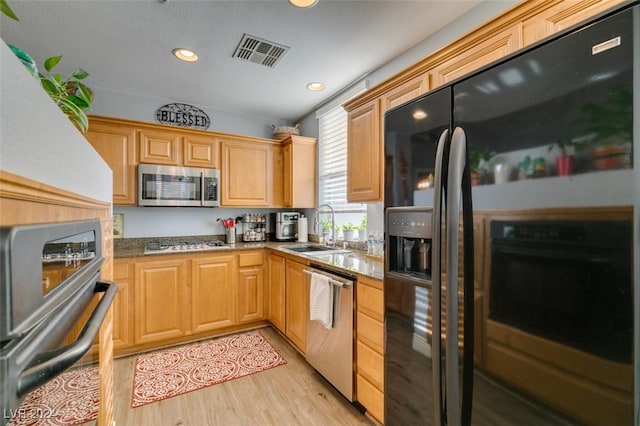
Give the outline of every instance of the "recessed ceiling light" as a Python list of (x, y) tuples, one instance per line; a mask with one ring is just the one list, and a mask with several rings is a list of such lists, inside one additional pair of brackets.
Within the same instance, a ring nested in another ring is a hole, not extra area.
[(302, 8), (310, 8), (316, 5), (318, 1), (319, 0), (289, 0), (290, 3), (294, 6)]
[(184, 48), (177, 48), (172, 51), (173, 55), (180, 59), (184, 61), (190, 62), (194, 62), (198, 60), (198, 55), (192, 50)]
[(325, 87), (323, 83), (319, 82), (312, 82), (306, 85), (307, 89), (311, 91), (320, 91), (324, 90)]

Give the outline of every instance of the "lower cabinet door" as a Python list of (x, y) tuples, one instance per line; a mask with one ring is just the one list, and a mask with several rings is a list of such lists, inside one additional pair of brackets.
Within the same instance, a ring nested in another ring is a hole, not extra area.
[(187, 260), (156, 260), (135, 263), (135, 296), (136, 319), (134, 329), (134, 344), (141, 344), (160, 341), (183, 336), (187, 333), (188, 327), (186, 310), (188, 305), (184, 290), (187, 274)]
[(236, 301), (237, 269), (235, 255), (221, 255), (194, 259), (192, 261), (191, 282), (192, 290), (191, 329), (193, 333), (204, 332), (234, 325), (236, 317)]
[(118, 292), (114, 300), (113, 307), (113, 329), (112, 336), (114, 349), (120, 349), (133, 345), (133, 317), (132, 313), (133, 285), (133, 280), (132, 271), (133, 263), (128, 259), (122, 260), (118, 259), (114, 259), (114, 279), (118, 287)]
[(268, 272), (269, 276), (268, 291), (268, 316), (271, 323), (279, 330), (285, 334), (286, 329), (286, 317), (285, 302), (286, 294), (285, 290), (286, 284), (286, 275), (285, 258), (270, 254), (268, 260)]
[(240, 268), (238, 275), (238, 323), (249, 322), (264, 319), (264, 274), (262, 266), (258, 266), (251, 268)]
[(307, 322), (309, 315), (309, 284), (307, 281), (307, 276), (304, 272), (305, 265), (297, 262), (286, 260), (286, 335), (298, 348), (304, 354), (306, 350), (306, 334)]

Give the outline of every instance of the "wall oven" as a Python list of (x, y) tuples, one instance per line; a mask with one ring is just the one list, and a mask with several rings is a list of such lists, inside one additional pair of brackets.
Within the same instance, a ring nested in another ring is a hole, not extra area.
[[(0, 426), (11, 420), (5, 414), (15, 412), (26, 395), (63, 372), (77, 361), (90, 349), (117, 291), (116, 284), (100, 281), (100, 271), (104, 260), (101, 250), (102, 243), (99, 220), (50, 224), (0, 227), (0, 301), (2, 305), (0, 312), (0, 408), (5, 415), (0, 416)], [(88, 318), (76, 339), (69, 344), (69, 335), (88, 314)], [(102, 296), (91, 313), (86, 312), (100, 294)]]
[(197, 207), (219, 207), (219, 181), (220, 177), (219, 170), (213, 169), (168, 166), (149, 164), (139, 164), (138, 169), (138, 206), (174, 206)]
[(546, 339), (554, 341), (611, 361), (627, 364), (632, 364), (633, 320), (631, 262), (631, 222), (579, 221), (492, 221), (491, 226), (491, 269), (489, 319), (508, 325)]

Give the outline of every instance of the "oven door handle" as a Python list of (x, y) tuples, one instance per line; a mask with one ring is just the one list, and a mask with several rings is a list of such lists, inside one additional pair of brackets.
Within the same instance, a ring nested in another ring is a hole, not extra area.
[(104, 293), (78, 337), (73, 343), (61, 348), (40, 354), (34, 359), (33, 363), (20, 374), (17, 387), (17, 394), (21, 397), (37, 388), (62, 372), (79, 360), (90, 348), (97, 335), (117, 292), (118, 286), (114, 282), (98, 281), (95, 287), (95, 293)]

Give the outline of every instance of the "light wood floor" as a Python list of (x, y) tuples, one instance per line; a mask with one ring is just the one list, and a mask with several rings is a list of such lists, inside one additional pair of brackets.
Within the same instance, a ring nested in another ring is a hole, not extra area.
[(305, 362), (304, 358), (270, 327), (259, 329), (270, 343), (286, 360), (287, 364), (265, 371), (137, 408), (131, 408), (131, 397), (133, 377), (136, 356), (115, 359), (115, 418), (118, 426), (141, 425), (166, 426), (251, 425), (316, 425), (320, 426), (345, 425), (374, 425), (371, 421), (357, 410)]

